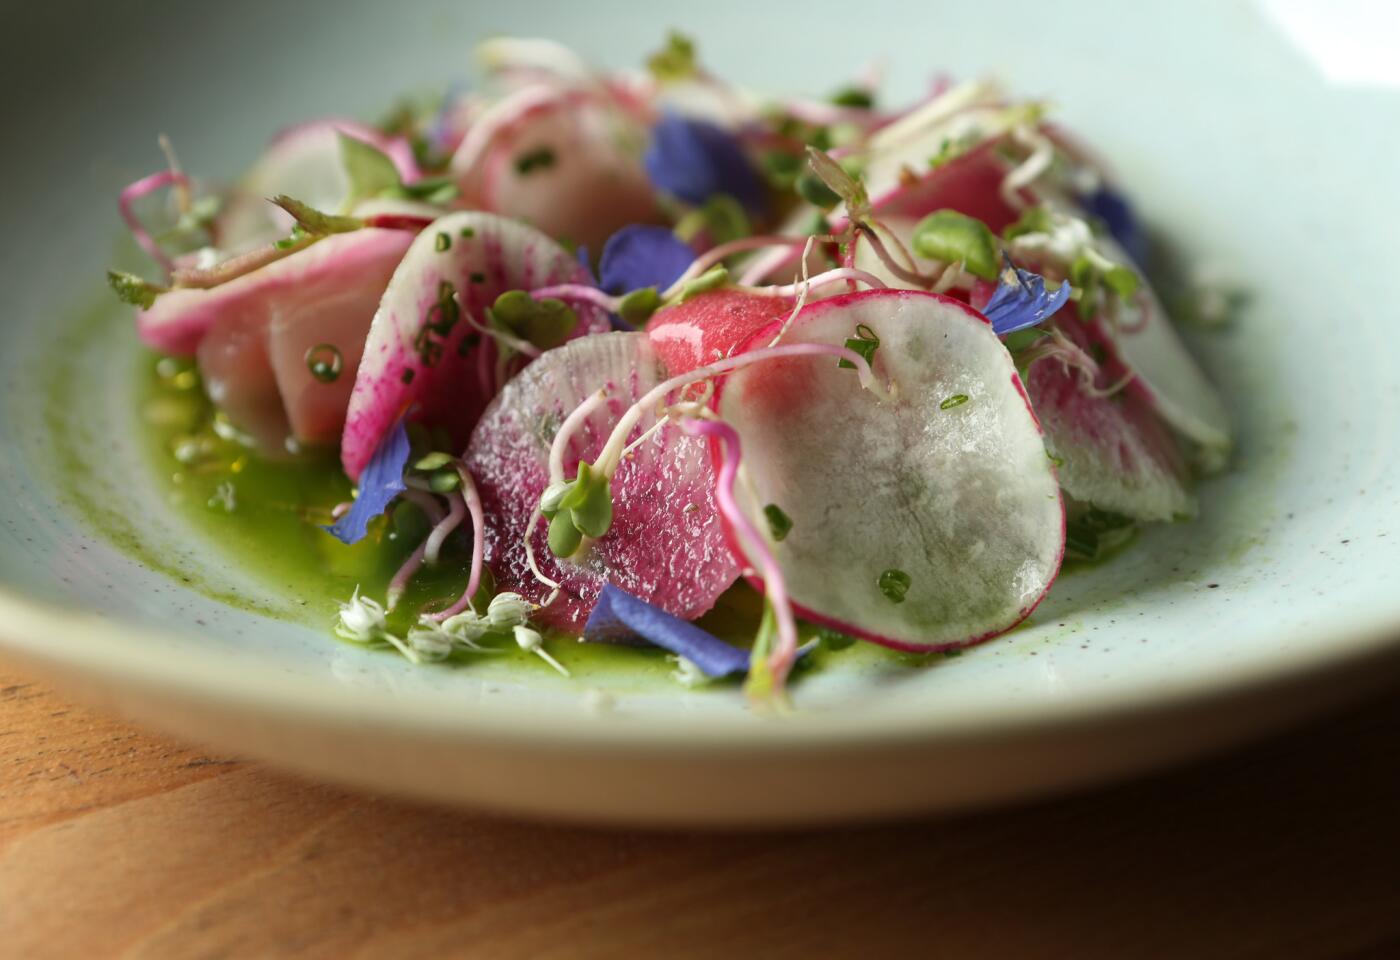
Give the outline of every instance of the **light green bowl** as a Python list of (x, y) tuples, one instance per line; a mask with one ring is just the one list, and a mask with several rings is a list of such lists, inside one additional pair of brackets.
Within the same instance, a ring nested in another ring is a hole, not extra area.
[[(30, 29), (5, 33), (0, 62), (47, 79), (11, 103), (10, 148), (0, 160), (7, 189), (0, 386), (0, 652), (45, 670), (74, 690), (168, 730), (312, 773), (386, 790), (557, 816), (632, 822), (796, 822), (960, 807), (1040, 792), (1137, 770), (1240, 740), (1392, 678), (1400, 650), (1400, 502), (1395, 444), (1400, 411), (1392, 257), (1400, 221), (1400, 97), (1378, 77), (1338, 71), (1328, 52), (1299, 48), (1266, 4), (1181, 3), (1145, 10), (1120, 4), (727, 5), (621, 4), (424, 5), (415, 10), (366, 2), (245, 5), (158, 4), (86, 14), (80, 30), (61, 9), (32, 13)], [(962, 656), (917, 669), (856, 653), (799, 684), (795, 717), (754, 717), (734, 689), (690, 692), (656, 675), (630, 677), (603, 669), (579, 685), (516, 665), (429, 669), (335, 642), (327, 632), (334, 611), (315, 584), (279, 582), (228, 561), (214, 535), (168, 503), (144, 450), (135, 395), (137, 345), (122, 309), (94, 308), (119, 227), (113, 204), (118, 187), (157, 166), (156, 132), (171, 134), (188, 169), (232, 175), (278, 126), (313, 115), (378, 113), (400, 92), (469, 76), (471, 44), (490, 33), (550, 33), (604, 64), (635, 62), (674, 24), (689, 29), (716, 70), (757, 88), (825, 93), (877, 55), (887, 58), (891, 96), (913, 96), (933, 71), (1002, 73), (1019, 92), (1053, 97), (1063, 119), (1106, 153), (1156, 229), (1192, 257), (1224, 264), (1254, 292), (1237, 326), (1194, 342), (1224, 394), (1242, 437), (1232, 471), (1204, 486), (1199, 521), (1151, 531), (1114, 563), (1064, 578), (1028, 626)], [(584, 688), (610, 689), (610, 710)]]

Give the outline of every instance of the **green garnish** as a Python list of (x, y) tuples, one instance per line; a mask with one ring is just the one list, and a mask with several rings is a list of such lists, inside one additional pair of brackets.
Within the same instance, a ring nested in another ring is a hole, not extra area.
[(823, 627), (817, 629), (817, 637), (828, 650), (835, 651), (845, 649), (854, 645), (857, 640), (846, 633)]
[(1122, 299), (1126, 300), (1131, 298), (1137, 290), (1139, 285), (1139, 277), (1133, 270), (1120, 265), (1116, 265), (1106, 271), (1103, 277), (1104, 283), (1116, 294)]
[(109, 270), (107, 275), (110, 286), (122, 302), (148, 310), (153, 304), (157, 296), (168, 291), (168, 288), (153, 284), (133, 274), (113, 270)]
[(433, 473), (429, 480), (429, 486), (434, 493), (447, 493), (458, 489), (461, 484), (461, 476), (454, 470), (443, 469)]
[[(879, 336), (867, 325), (859, 324), (856, 328), (856, 335), (845, 340), (844, 344), (845, 348), (851, 350), (861, 356), (868, 364), (873, 363), (873, 358), (880, 344)], [(838, 368), (845, 369), (855, 369), (856, 365), (848, 359), (843, 358), (838, 361)]]
[(793, 189), (802, 169), (802, 157), (785, 151), (775, 150), (765, 154), (762, 161), (764, 170), (771, 184), (779, 190)]
[(679, 301), (683, 303), (697, 295), (717, 289), (727, 284), (729, 280), (728, 270), (722, 265), (717, 265), (700, 276), (688, 281), (682, 288)]
[(475, 230), (471, 227), (463, 227), (460, 232), (460, 237), (468, 239), (475, 237)]
[(951, 395), (940, 402), (939, 406), (941, 410), (948, 410), (967, 403), (970, 399), (968, 395), (959, 393)]
[(768, 524), (769, 530), (773, 540), (777, 542), (783, 541), (793, 527), (793, 521), (780, 507), (771, 503), (763, 507), (763, 512)]
[(830, 98), (830, 102), (835, 105), (846, 107), (868, 109), (874, 106), (874, 97), (869, 90), (855, 86), (845, 88), (839, 91)]
[(549, 521), (548, 541), (551, 551), (558, 557), (568, 557), (578, 550), (584, 535), (595, 538), (605, 535), (611, 525), (613, 515), (610, 482), (605, 473), (595, 471), (587, 461), (579, 461), (577, 475), (572, 481), (551, 485), (541, 497), (540, 511)]
[(452, 239), (448, 233), (444, 232), (439, 232), (436, 236), (434, 246), (436, 252), (445, 252), (451, 249)]
[(524, 176), (541, 169), (547, 169), (554, 166), (557, 158), (555, 152), (552, 148), (546, 146), (531, 150), (517, 157), (514, 162), (515, 170), (519, 175)]
[(1133, 519), (1113, 512), (1091, 507), (1066, 523), (1066, 554), (1068, 558), (1088, 562), (1102, 559), (1111, 552), (1127, 543), (1135, 533), (1137, 525)]
[(690, 38), (678, 32), (673, 31), (668, 34), (666, 45), (659, 51), (648, 58), (647, 68), (654, 78), (663, 83), (671, 83), (685, 80), (694, 76), (698, 70), (694, 43)]
[(350, 183), (350, 189), (346, 204), (351, 205), (361, 200), (396, 191), (402, 186), (397, 168), (388, 156), (373, 146), (359, 139), (339, 133), (341, 160)]
[(1034, 206), (1025, 210), (1017, 221), (1007, 226), (1003, 232), (1003, 237), (1008, 240), (1030, 234), (1049, 234), (1054, 228), (1053, 221), (1049, 209), (1044, 206)]
[(904, 602), (908, 591), (912, 585), (912, 581), (909, 575), (903, 571), (895, 568), (891, 568), (882, 572), (877, 579), (877, 586), (887, 599), (896, 604)]
[(424, 456), (413, 464), (413, 469), (420, 471), (429, 472), (438, 470), (450, 463), (454, 459), (450, 454), (440, 451), (435, 451)]
[(498, 297), (490, 311), (491, 317), (508, 331), (543, 350), (551, 349), (562, 344), (578, 324), (577, 314), (561, 300), (550, 298), (536, 300), (526, 291), (517, 289), (504, 292)]
[(661, 305), (661, 299), (656, 287), (646, 287), (632, 291), (621, 298), (618, 304), (618, 315), (625, 321), (635, 326), (643, 326)]
[(999, 254), (995, 239), (989, 228), (981, 221), (950, 209), (943, 209), (929, 215), (916, 224), (912, 244), (915, 252), (923, 257), (949, 263), (961, 262), (967, 271), (986, 280), (995, 280), (999, 272)]
[(322, 236), (355, 231), (364, 226), (364, 221), (359, 218), (326, 214), (300, 201), (285, 195), (279, 195), (272, 198), (272, 202), (293, 217), (297, 224), (308, 236)]
[(822, 210), (830, 210), (841, 200), (840, 196), (823, 182), (821, 178), (815, 173), (809, 171), (800, 174), (795, 178), (794, 186), (797, 193), (803, 199)]
[(403, 197), (436, 205), (444, 205), (456, 198), (459, 192), (456, 182), (448, 177), (432, 177), (418, 180), (412, 183), (400, 184), (395, 192)]

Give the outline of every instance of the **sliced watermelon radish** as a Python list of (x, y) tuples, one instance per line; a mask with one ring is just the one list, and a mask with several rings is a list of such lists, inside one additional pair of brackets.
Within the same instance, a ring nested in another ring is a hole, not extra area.
[[(578, 261), (550, 238), (528, 226), (489, 213), (461, 212), (440, 218), (419, 235), (399, 264), (374, 316), (349, 405), (341, 449), (342, 462), (349, 476), (356, 479), (389, 427), (412, 407), (411, 418), (448, 428), (457, 444), (464, 445), (473, 425), (497, 390), (496, 343), (472, 328), (485, 322), (485, 312), (502, 292), (568, 283), (588, 283), (588, 274)], [(577, 303), (575, 337), (608, 329), (608, 320), (602, 309)], [(519, 369), (520, 357), (509, 370)]]
[(527, 87), (495, 104), (468, 133), (450, 164), (460, 190), (457, 206), (487, 210), (527, 221), (545, 232), (598, 250), (609, 235), (627, 224), (659, 221), (659, 209), (641, 161), (646, 135), (640, 123), (601, 94), (582, 90)]
[[(665, 425), (624, 458), (612, 480), (613, 520), (608, 532), (569, 561), (561, 561), (548, 550), (545, 524), (537, 522), (530, 535), (534, 560), (543, 574), (560, 584), (560, 595), (534, 618), (552, 627), (581, 630), (604, 584), (611, 583), (671, 614), (690, 620), (704, 613), (737, 577), (737, 565), (723, 534), (713, 497), (714, 475), (703, 440), (687, 436), (673, 425)], [(524, 546), (526, 530), (548, 482), (550, 446), (563, 420), (599, 389), (608, 388), (608, 399), (583, 422), (565, 456), (565, 473), (574, 476), (579, 459), (594, 461), (616, 422), (636, 399), (666, 378), (666, 370), (641, 333), (615, 333), (582, 338), (545, 353), (506, 385), (474, 430), (465, 459), (480, 491), (486, 517), (485, 556), (500, 590), (511, 590), (542, 604), (553, 589), (533, 575)], [(649, 411), (634, 432), (634, 439), (656, 422)]]
[[(966, 645), (1005, 631), (1027, 616), (1045, 594), (1059, 569), (1064, 547), (1064, 516), (1056, 477), (1010, 357), (984, 319), (965, 304), (937, 295), (908, 291), (870, 291), (823, 300), (805, 308), (783, 340), (840, 345), (862, 326), (879, 337), (874, 369), (898, 390), (893, 402), (882, 403), (828, 358), (793, 358), (746, 367), (732, 375), (719, 392), (718, 411), (743, 437), (747, 482), (738, 485), (742, 507), (764, 529), (770, 504), (792, 521), (786, 536), (771, 543), (796, 608), (805, 617), (894, 648), (929, 651)], [(772, 334), (763, 330), (751, 342), (766, 345)]]
[(1090, 385), (1084, 373), (1052, 356), (1033, 362), (1025, 379), (1031, 403), (1045, 432), (1047, 449), (1061, 461), (1057, 474), (1064, 491), (1076, 501), (1143, 521), (1169, 521), (1194, 514), (1196, 502), (1187, 487), (1188, 473), (1176, 439), (1158, 415), (1144, 387), (1133, 381), (1108, 397), (1098, 393), (1121, 381), (1128, 371), (1114, 353), (1112, 342), (1098, 323), (1086, 323), (1073, 315), (1054, 321), (1054, 326), (1081, 349), (1098, 358), (1099, 372)]
[(760, 296), (731, 289), (720, 289), (692, 297), (684, 302), (657, 312), (647, 325), (647, 337), (672, 377), (730, 355), (757, 332), (786, 317), (793, 310), (794, 302), (786, 298)]

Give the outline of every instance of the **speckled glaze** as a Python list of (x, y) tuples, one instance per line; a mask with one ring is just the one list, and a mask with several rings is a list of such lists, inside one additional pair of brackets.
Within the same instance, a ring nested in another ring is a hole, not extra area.
[[(1400, 214), (1400, 99), (1395, 88), (1335, 85), (1270, 17), (1271, 4), (1077, 5), (1074, 18), (1047, 4), (1000, 3), (993, 26), (978, 5), (867, 4), (846, 42), (832, 46), (828, 19), (745, 5), (740, 19), (664, 3), (642, 16), (619, 0), (583, 7), (525, 2), (479, 9), (426, 3), (418, 17), (364, 2), (223, 8), (174, 4), (98, 12), (80, 36), (37, 13), (32, 36), (6, 35), (0, 62), (71, 65), (15, 107), (63, 123), (0, 160), (9, 189), (0, 365), (0, 646), (92, 698), (158, 726), (330, 778), (403, 793), (545, 815), (627, 822), (797, 822), (966, 807), (1102, 779), (1222, 746), (1296, 718), (1393, 676), (1400, 642), (1400, 493), (1395, 424), (1400, 418), (1391, 255)], [(854, 648), (796, 686), (796, 716), (756, 717), (733, 689), (687, 692), (658, 676), (584, 670), (579, 684), (522, 668), (422, 669), (330, 640), (331, 608), (308, 583), (283, 583), (226, 562), (217, 543), (164, 501), (136, 434), (134, 337), (123, 311), (81, 319), (113, 254), (116, 189), (159, 164), (154, 133), (169, 132), (187, 169), (230, 174), (284, 123), (332, 111), (374, 114), (399, 90), (449, 81), (472, 41), (491, 34), (549, 31), (605, 63), (636, 62), (673, 23), (689, 28), (715, 71), (762, 89), (824, 91), (857, 70), (867, 55), (888, 54), (891, 94), (915, 95), (931, 71), (1002, 72), (1016, 90), (1052, 96), (1065, 120), (1113, 161), (1149, 221), (1183, 258), (1211, 260), (1250, 283), (1254, 297), (1234, 328), (1188, 338), (1221, 390), (1241, 436), (1229, 472), (1202, 487), (1197, 521), (1154, 529), (1110, 565), (1064, 576), (1032, 618), (1010, 635), (956, 657), (911, 663)], [(170, 43), (175, 85), (126, 58), (135, 40), (197, 34), (205, 44)], [(297, 47), (312, 30), (338, 57), (310, 70)], [(1097, 24), (1093, 56), (1081, 56), (1085, 22)]]

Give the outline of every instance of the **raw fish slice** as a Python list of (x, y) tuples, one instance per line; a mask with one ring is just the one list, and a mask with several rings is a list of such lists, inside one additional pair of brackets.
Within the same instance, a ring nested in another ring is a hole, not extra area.
[[(969, 645), (1007, 630), (1029, 614), (1045, 594), (1059, 569), (1064, 545), (1064, 520), (1058, 483), (1011, 359), (983, 317), (964, 304), (937, 295), (908, 291), (868, 291), (824, 300), (805, 308), (782, 342), (840, 344), (863, 324), (881, 339), (873, 361), (877, 378), (892, 380), (898, 395), (891, 404), (862, 389), (856, 374), (826, 357), (785, 359), (740, 369), (720, 389), (718, 411), (743, 437), (745, 483), (738, 484), (742, 504), (761, 529), (767, 529), (764, 507), (773, 504), (793, 522), (784, 539), (770, 543), (800, 615), (885, 645), (909, 650), (932, 650)], [(900, 602), (886, 594), (896, 591), (900, 573), (909, 579)], [(766, 330), (752, 339), (755, 346), (768, 343)]]
[(628, 224), (654, 222), (660, 219), (654, 193), (641, 162), (647, 134), (637, 121), (600, 96), (578, 90), (556, 91), (531, 87), (501, 102), (466, 137), (450, 165), (461, 191), (458, 206), (488, 210), (525, 221), (550, 235), (598, 250), (614, 231)]
[(647, 325), (647, 335), (654, 349), (672, 376), (677, 375), (731, 355), (737, 347), (746, 343), (758, 331), (770, 327), (774, 321), (784, 318), (793, 310), (793, 302), (786, 298), (758, 296), (728, 289), (722, 289), (695, 296), (685, 302), (658, 312)]
[[(279, 452), (289, 435), (304, 443), (333, 443), (339, 433), (371, 319), (393, 271), (413, 239), (410, 233), (394, 230), (364, 229), (332, 236), (232, 281), (207, 289), (179, 289), (160, 295), (149, 309), (137, 312), (138, 331), (146, 344), (169, 354), (197, 354), (211, 397), (237, 427), (257, 438), (260, 447)], [(316, 379), (308, 368), (307, 351), (323, 344), (335, 348), (341, 356), (340, 375), (329, 383)]]
[[(464, 445), (474, 424), (496, 391), (496, 345), (471, 327), (485, 323), (485, 312), (502, 292), (515, 289), (529, 290), (555, 284), (590, 282), (586, 269), (557, 243), (533, 228), (488, 213), (462, 212), (443, 217), (421, 232), (396, 269), (374, 317), (352, 393), (342, 441), (342, 462), (350, 478), (357, 478), (387, 430), (411, 406), (413, 419), (448, 428), (458, 445)], [(575, 336), (608, 329), (608, 320), (603, 310), (578, 303)]]
[[(1156, 412), (1152, 400), (1136, 381), (1109, 397), (1096, 396), (1087, 388), (1082, 373), (1051, 356), (1033, 363), (1025, 380), (1031, 403), (1045, 432), (1047, 449), (1062, 461), (1057, 473), (1062, 487), (1075, 500), (1143, 521), (1169, 521), (1194, 514), (1196, 501), (1186, 488), (1187, 472), (1176, 440)], [(1087, 325), (1073, 316), (1055, 322), (1059, 329), (1085, 351), (1102, 357), (1096, 387), (1103, 389), (1119, 381), (1127, 370), (1113, 353), (1111, 342), (1097, 324)]]
[[(571, 561), (559, 561), (547, 548), (545, 523), (537, 523), (530, 540), (540, 569), (563, 587), (558, 598), (534, 618), (543, 624), (576, 631), (582, 628), (604, 583), (609, 582), (677, 616), (689, 619), (702, 615), (737, 577), (738, 566), (727, 545), (713, 498), (714, 477), (705, 442), (667, 424), (623, 460), (612, 481), (613, 521), (608, 532)], [(531, 573), (523, 547), (525, 529), (549, 480), (549, 449), (560, 423), (585, 399), (607, 385), (610, 398), (582, 426), (564, 461), (566, 476), (574, 476), (579, 458), (594, 462), (614, 424), (634, 400), (668, 375), (642, 333), (614, 333), (581, 338), (545, 354), (512, 380), (490, 406), (473, 433), (466, 459), (481, 493), (486, 519), (485, 554), (499, 590), (512, 590), (535, 602), (543, 602), (551, 591)], [(650, 412), (644, 416), (633, 438), (656, 422)]]

